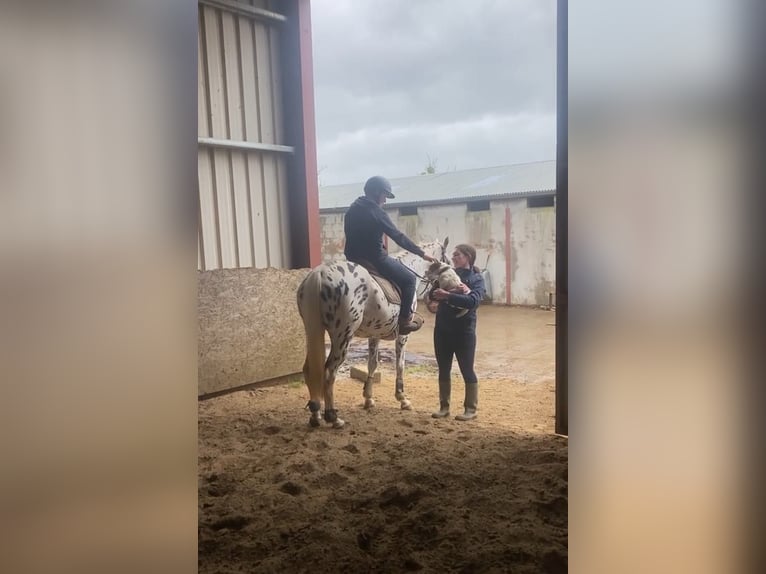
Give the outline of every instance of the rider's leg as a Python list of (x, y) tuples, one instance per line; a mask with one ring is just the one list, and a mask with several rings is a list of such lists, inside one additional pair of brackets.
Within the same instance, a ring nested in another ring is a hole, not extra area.
[(412, 317), (412, 311), (416, 287), (416, 279), (414, 275), (408, 272), (408, 273), (399, 284), (401, 292), (400, 324), (410, 322)]
[(399, 261), (389, 257), (376, 262), (376, 267), (383, 276), (398, 285), (401, 291), (401, 303), (399, 319), (400, 331), (401, 334), (409, 333), (419, 328), (419, 325), (412, 323), (412, 308), (414, 300), (416, 287), (416, 279), (414, 274)]

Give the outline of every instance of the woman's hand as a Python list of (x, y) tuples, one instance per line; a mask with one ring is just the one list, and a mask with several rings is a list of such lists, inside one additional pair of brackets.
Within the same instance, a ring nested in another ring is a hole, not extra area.
[(446, 300), (449, 296), (449, 292), (443, 289), (439, 288), (438, 288), (432, 292), (431, 297), (436, 300), (439, 301)]
[(467, 284), (461, 283), (460, 284), (454, 291), (454, 292), (463, 294), (467, 294), (471, 292), (471, 288), (466, 285)]
[(438, 309), (439, 304), (438, 301), (432, 300), (430, 300), (426, 302), (427, 308), (431, 313), (436, 313)]

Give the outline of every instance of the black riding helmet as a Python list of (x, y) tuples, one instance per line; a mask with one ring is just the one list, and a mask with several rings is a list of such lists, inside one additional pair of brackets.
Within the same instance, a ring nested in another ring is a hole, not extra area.
[(392, 187), (389, 181), (385, 177), (379, 176), (370, 177), (365, 184), (364, 189), (365, 195), (376, 197), (383, 192), (388, 199), (393, 199), (396, 197), (392, 192)]

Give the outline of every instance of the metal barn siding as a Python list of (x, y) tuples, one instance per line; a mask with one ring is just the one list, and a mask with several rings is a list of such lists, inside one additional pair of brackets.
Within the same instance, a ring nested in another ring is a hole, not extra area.
[[(295, 212), (303, 213), (308, 221), (313, 202), (318, 220), (317, 188), (299, 176), (307, 170), (295, 164), (315, 158), (315, 143), (296, 136), (287, 141), (288, 125), (310, 121), (313, 131), (313, 100), (305, 102), (305, 92), (313, 89), (310, 70), (301, 70), (296, 82), (285, 66), (304, 66), (306, 61), (291, 59), (282, 52), (290, 52), (290, 42), (300, 43), (311, 40), (298, 32), (302, 18), (308, 18), (308, 0), (273, 3), (292, 12), (291, 17), (272, 11), (265, 0), (250, 3), (228, 0), (200, 0), (198, 30), (198, 172), (199, 182), (198, 269), (203, 270), (253, 267), (289, 268), (316, 260), (311, 255), (312, 241), (303, 241), (310, 231), (291, 229)], [(301, 94), (299, 98), (286, 96), (285, 92)], [(292, 245), (296, 236), (301, 246)], [(291, 84), (284, 87), (285, 77)], [(292, 116), (291, 122), (286, 121), (286, 115)]]

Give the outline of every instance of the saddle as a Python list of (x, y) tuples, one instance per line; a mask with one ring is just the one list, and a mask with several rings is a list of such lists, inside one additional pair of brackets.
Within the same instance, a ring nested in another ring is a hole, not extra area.
[[(391, 303), (397, 305), (401, 305), (401, 289), (394, 283), (382, 276), (374, 266), (368, 260), (356, 261), (367, 270), (375, 281), (379, 284), (387, 300)], [(412, 322), (417, 326), (415, 330), (419, 329), (424, 324), (424, 318), (416, 312), (413, 315)], [(397, 329), (389, 336), (383, 338), (388, 340), (394, 338), (397, 334)]]
[(398, 286), (379, 274), (378, 270), (368, 261), (362, 260), (357, 263), (364, 267), (377, 282), (380, 286), (386, 298), (390, 303), (400, 305), (401, 303), (401, 292)]

